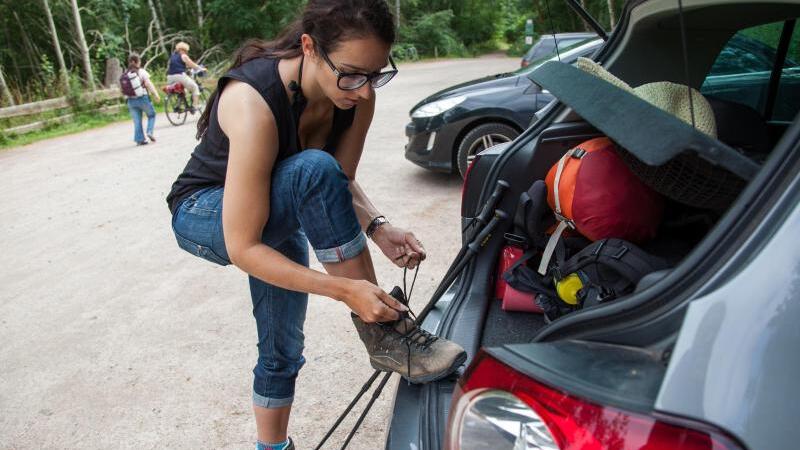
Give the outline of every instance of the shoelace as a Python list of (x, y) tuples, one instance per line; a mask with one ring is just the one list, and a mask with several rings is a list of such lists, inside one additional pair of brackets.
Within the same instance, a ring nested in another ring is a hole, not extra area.
[(422, 329), (417, 322), (417, 317), (410, 307), (410, 300), (417, 277), (421, 263), (418, 263), (414, 273), (410, 288), (407, 291), (407, 273), (408, 269), (404, 266), (403, 277), (403, 294), (406, 300), (406, 305), (408, 308), (408, 314), (413, 320), (413, 325), (411, 329), (408, 329), (408, 322), (407, 317), (401, 317), (406, 328), (401, 337), (401, 341), (405, 343), (407, 347), (407, 370), (408, 380), (411, 376), (411, 345), (421, 349), (426, 349), (436, 341), (438, 337)]

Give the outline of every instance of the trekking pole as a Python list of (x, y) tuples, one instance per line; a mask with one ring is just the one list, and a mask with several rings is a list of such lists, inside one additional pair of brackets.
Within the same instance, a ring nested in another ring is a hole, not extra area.
[(466, 265), (486, 244), (494, 231), (501, 222), (505, 220), (508, 216), (504, 211), (497, 209), (489, 222), (477, 235), (472, 241), (464, 247), (464, 255), (460, 260), (454, 261), (454, 264), (431, 297), (430, 301), (426, 305), (417, 317), (417, 325), (421, 324), (427, 315), (434, 307), (438, 299), (449, 287), (455, 280)]
[(319, 450), (338, 427), (343, 420), (350, 412), (363, 395), (366, 393), (380, 373), (380, 370), (375, 370), (371, 377), (366, 382), (341, 415), (337, 419), (333, 425), (315, 448), (315, 450)]
[(365, 407), (354, 426), (348, 435), (340, 450), (344, 450), (347, 446), (360, 426), (376, 400), (378, 398), (393, 372), (387, 372), (373, 393), (371, 398)]
[[(509, 183), (503, 180), (498, 180), (492, 193), (485, 203), (478, 216), (474, 220), (479, 224), (486, 225), (490, 217), (495, 210), (497, 205), (506, 189), (510, 187)], [(469, 237), (474, 237), (480, 230), (475, 230), (474, 234)]]

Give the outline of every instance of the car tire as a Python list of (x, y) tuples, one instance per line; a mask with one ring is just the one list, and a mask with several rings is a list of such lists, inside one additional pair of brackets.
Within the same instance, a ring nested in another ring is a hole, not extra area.
[(468, 132), (461, 141), (458, 147), (456, 160), (459, 172), (463, 178), (468, 166), (468, 161), (469, 157), (497, 144), (508, 142), (516, 138), (520, 133), (511, 126), (499, 123), (486, 123), (476, 127)]

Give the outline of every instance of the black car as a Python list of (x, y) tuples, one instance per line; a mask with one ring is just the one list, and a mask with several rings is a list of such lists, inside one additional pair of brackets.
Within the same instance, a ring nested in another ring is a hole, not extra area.
[[(684, 10), (674, 0), (631, 0), (626, 4), (620, 23), (596, 58), (605, 70), (632, 86), (668, 81), (701, 88), (713, 111), (717, 137), (709, 136), (623, 91), (564, 64), (549, 62), (530, 76), (558, 98), (539, 113), (540, 118), (513, 142), (495, 146), (475, 156), (464, 184), (461, 209), (464, 248), (472, 250), (471, 259), (461, 253), (441, 284), (421, 327), (466, 348), (469, 366), (455, 377), (422, 385), (397, 384), (386, 450), (575, 449), (797, 449), (800, 430), (795, 424), (800, 401), (798, 344), (800, 244), (796, 237), (800, 221), (800, 72), (791, 57), (800, 45), (800, 0), (692, 0)], [(494, 295), (499, 265), (523, 195), (573, 148), (597, 136), (607, 136), (629, 151), (644, 170), (704, 168), (691, 185), (684, 182), (692, 172), (675, 171), (672, 186), (704, 197), (724, 194), (724, 180), (741, 183), (728, 204), (714, 213), (674, 201), (668, 203), (658, 242), (647, 251), (670, 260), (667, 268), (646, 274), (626, 296), (579, 310), (548, 322), (540, 314), (504, 312)], [(487, 229), (492, 222), (497, 226), (487, 234), (473, 230)], [(767, 45), (751, 46), (753, 36)], [(487, 223), (483, 210), (496, 214)]]
[(598, 37), (596, 33), (577, 32), (575, 33), (568, 33), (546, 34), (541, 36), (537, 41), (525, 54), (521, 60), (520, 65), (521, 69), (527, 67), (533, 62), (542, 58), (550, 56), (556, 53), (556, 41), (558, 44), (558, 51), (562, 52), (576, 44), (584, 40)]
[(559, 56), (549, 56), (535, 61), (528, 67), (512, 73), (504, 73), (457, 85), (431, 95), (413, 107), (410, 112), (411, 122), (405, 127), (409, 141), (405, 148), (405, 158), (426, 169), (450, 173), (457, 171), (464, 175), (469, 157), (496, 144), (511, 141), (527, 128), (537, 111), (552, 100), (552, 96), (530, 80), (526, 75), (546, 61), (560, 58), (563, 62), (571, 63), (581, 56), (589, 56), (599, 48), (603, 41), (595, 37), (580, 41), (562, 52)]

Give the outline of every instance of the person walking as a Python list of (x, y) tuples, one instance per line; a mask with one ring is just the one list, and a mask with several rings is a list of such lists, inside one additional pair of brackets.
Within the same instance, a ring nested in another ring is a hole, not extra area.
[(126, 97), (126, 102), (134, 124), (134, 140), (137, 145), (148, 145), (142, 125), (142, 114), (147, 115), (147, 128), (146, 135), (150, 142), (155, 142), (154, 131), (156, 112), (148, 94), (152, 94), (156, 101), (160, 101), (160, 95), (152, 83), (148, 72), (142, 68), (139, 54), (133, 53), (128, 56), (128, 67), (120, 79), (121, 90)]
[(191, 94), (192, 100), (192, 106), (190, 110), (192, 114), (196, 111), (196, 107), (199, 103), (199, 87), (195, 81), (187, 73), (187, 67), (199, 71), (205, 70), (204, 68), (193, 61), (188, 54), (190, 47), (187, 43), (182, 41), (175, 44), (173, 55), (169, 57), (167, 72), (167, 81), (169, 84), (176, 83), (181, 83), (187, 91)]
[[(355, 178), (375, 107), (376, 90), (390, 81), (398, 72), (389, 54), (395, 35), (394, 20), (385, 0), (309, 0), (301, 17), (271, 42), (249, 41), (235, 54), (233, 66), (221, 77), (197, 126), (199, 142), (167, 197), (177, 244), (192, 254), (221, 265), (233, 264), (248, 274), (258, 340), (258, 359), (253, 372), (253, 406), (258, 436), (256, 449), (286, 450), (295, 448), (287, 432), (298, 372), (303, 365), (304, 325), (309, 292), (343, 302), (351, 311), (351, 317), (374, 369), (397, 372), (414, 384), (437, 380), (450, 374), (466, 361), (466, 352), (456, 344), (432, 335), (414, 325), (401, 294), (390, 295), (378, 286), (367, 240), (371, 238), (384, 255), (399, 267), (414, 268), (427, 256), (424, 247), (413, 233), (390, 223), (377, 209)], [(309, 242), (325, 273), (308, 268)]]

